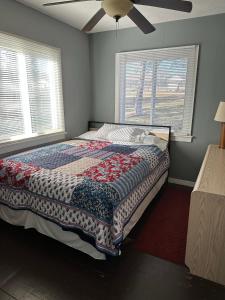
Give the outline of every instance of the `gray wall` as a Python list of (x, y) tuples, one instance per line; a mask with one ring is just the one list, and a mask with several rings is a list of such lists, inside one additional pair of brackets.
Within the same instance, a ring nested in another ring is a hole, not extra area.
[(200, 54), (199, 71), (193, 127), (193, 134), (196, 138), (193, 143), (185, 143), (177, 142), (172, 144), (171, 154), (172, 158), (171, 176), (177, 178), (188, 180), (195, 180), (201, 164), (208, 143), (217, 143), (219, 136), (219, 125), (212, 120), (220, 99), (225, 99), (225, 77), (224, 73), (225, 67), (225, 40), (224, 36), (225, 20), (225, 15), (221, 15), (161, 24), (157, 25), (157, 32), (146, 36), (137, 29), (120, 30), (116, 41), (115, 36), (115, 31), (95, 34), (88, 36), (75, 29), (12, 0), (0, 0), (0, 30), (16, 34), (57, 47), (62, 48), (62, 62), (64, 97), (66, 129), (70, 137), (82, 132), (86, 129), (91, 109), (92, 113), (91, 118), (97, 120), (114, 121), (115, 77), (115, 52), (157, 48), (195, 44), (201, 44)]
[(213, 121), (214, 117), (219, 101), (225, 98), (225, 15), (220, 15), (186, 20), (161, 24), (157, 25), (156, 30), (153, 34), (147, 35), (142, 34), (138, 29), (128, 29), (119, 31), (117, 41), (113, 31), (94, 34), (90, 36), (90, 53), (92, 84), (92, 119), (103, 121), (114, 121), (115, 77), (115, 53), (124, 51), (159, 48), (185, 45), (200, 44), (200, 58), (194, 117), (193, 128), (193, 133), (195, 140), (191, 143), (173, 142), (171, 149), (172, 164), (170, 176), (179, 179), (195, 181), (208, 144), (213, 143), (218, 143), (219, 135), (219, 124)]
[(62, 70), (64, 94), (64, 100), (65, 116), (66, 130), (69, 136), (74, 136), (86, 130), (90, 112), (90, 83), (89, 44), (87, 35), (73, 28), (23, 5), (13, 0), (0, 0), (0, 30), (11, 33), (17, 34), (30, 39), (48, 44), (62, 49)]

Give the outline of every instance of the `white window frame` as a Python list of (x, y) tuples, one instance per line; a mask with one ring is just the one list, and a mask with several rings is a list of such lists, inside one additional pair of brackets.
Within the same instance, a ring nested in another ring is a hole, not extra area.
[[(64, 106), (63, 91), (62, 68), (62, 62), (61, 49), (50, 45), (45, 43), (38, 42), (34, 40), (15, 34), (10, 33), (0, 30), (0, 33), (22, 40), (26, 42), (31, 43), (42, 46), (51, 48), (58, 51), (59, 61), (59, 77), (61, 88), (61, 92), (60, 96), (62, 100), (63, 127), (62, 130), (56, 130), (55, 132), (40, 134), (33, 134), (29, 137), (21, 137), (19, 136), (9, 141), (4, 142), (0, 142), (0, 157), (4, 157), (5, 154), (44, 144), (58, 141), (66, 139), (67, 133), (65, 130), (65, 123)], [(23, 101), (23, 114), (27, 116), (27, 109), (29, 104), (27, 97), (27, 83), (22, 81), (23, 89), (22, 94), (24, 94)], [(26, 129), (26, 131), (30, 131), (31, 126), (30, 114), (29, 117), (24, 119), (24, 126)], [(26, 72), (24, 65), (19, 72)], [(20, 60), (20, 64), (24, 64), (22, 57)], [(24, 78), (21, 75), (20, 78)]]
[(115, 122), (118, 123), (120, 122), (120, 55), (133, 53), (134, 54), (142, 53), (144, 52), (164, 50), (179, 49), (184, 48), (182, 49), (194, 47), (195, 48), (196, 54), (196, 58), (194, 66), (194, 72), (192, 96), (190, 124), (190, 130), (188, 134), (186, 135), (181, 135), (175, 134), (172, 130), (171, 139), (172, 141), (187, 142), (192, 142), (192, 141), (194, 137), (192, 134), (193, 123), (193, 119), (195, 100), (196, 91), (197, 79), (198, 70), (199, 52), (199, 45), (192, 45), (188, 46), (184, 46), (165, 48), (153, 49), (147, 50), (143, 50), (124, 52), (116, 53), (115, 56)]

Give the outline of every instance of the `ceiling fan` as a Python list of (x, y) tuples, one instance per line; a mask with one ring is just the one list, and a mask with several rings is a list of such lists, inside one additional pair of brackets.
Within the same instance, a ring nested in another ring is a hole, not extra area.
[[(155, 31), (155, 27), (135, 8), (134, 4), (141, 5), (157, 7), (185, 12), (192, 12), (192, 2), (188, 1), (178, 0), (93, 0), (96, 1), (101, 1), (102, 5), (101, 9), (97, 12), (85, 26), (81, 31), (87, 32), (91, 31), (103, 17), (106, 14), (114, 18), (118, 22), (120, 18), (121, 18), (127, 15), (145, 34), (151, 33), (151, 32)], [(63, 1), (48, 3), (44, 4), (44, 6), (53, 6), (71, 3), (87, 1), (88, 0), (67, 0)]]

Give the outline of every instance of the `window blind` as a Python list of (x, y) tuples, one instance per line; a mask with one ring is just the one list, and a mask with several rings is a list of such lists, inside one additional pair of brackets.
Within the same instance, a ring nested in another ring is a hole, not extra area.
[(194, 103), (195, 87), (198, 56), (198, 46), (189, 46), (185, 47), (180, 47), (164, 49), (150, 50), (121, 53), (116, 54), (116, 120), (125, 123), (133, 123), (171, 126), (174, 136), (190, 136), (192, 128), (192, 119)]
[(61, 73), (61, 57), (60, 50), (55, 48), (38, 43), (15, 36), (0, 32), (0, 143), (27, 138), (64, 131), (64, 120)]

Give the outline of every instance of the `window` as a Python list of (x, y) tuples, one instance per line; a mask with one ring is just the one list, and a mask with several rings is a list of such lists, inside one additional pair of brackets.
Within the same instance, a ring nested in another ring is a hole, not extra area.
[(115, 111), (116, 117), (116, 121), (123, 123), (133, 123), (172, 126), (173, 139), (183, 141), (191, 141), (192, 122), (194, 102), (199, 46), (188, 46), (186, 47), (180, 47), (164, 49), (128, 52), (116, 54), (116, 107)]
[(0, 143), (4, 143), (55, 133), (64, 132), (64, 121), (61, 72), (61, 59), (60, 50), (15, 36), (10, 35), (0, 32)]

